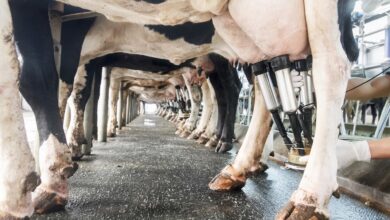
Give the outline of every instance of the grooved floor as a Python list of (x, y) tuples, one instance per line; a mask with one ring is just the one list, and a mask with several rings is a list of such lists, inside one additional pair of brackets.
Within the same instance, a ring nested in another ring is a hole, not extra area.
[[(229, 193), (220, 193), (209, 190), (207, 184), (222, 168), (232, 160), (233, 154), (218, 155), (211, 149), (206, 148), (191, 141), (174, 136), (174, 125), (155, 115), (145, 115), (137, 118), (124, 129), (116, 138), (112, 138), (106, 143), (95, 143), (93, 150), (93, 155), (85, 158), (79, 164), (81, 169), (70, 179), (70, 199), (65, 211), (41, 216), (34, 216), (33, 219), (267, 219), (274, 219), (275, 214), (286, 202), (299, 183), (301, 173), (283, 169), (272, 163), (266, 173), (250, 179), (241, 191)], [(342, 194), (341, 199), (332, 198), (330, 205), (331, 219), (365, 220), (370, 219), (390, 219), (390, 217), (368, 207), (361, 203)]]

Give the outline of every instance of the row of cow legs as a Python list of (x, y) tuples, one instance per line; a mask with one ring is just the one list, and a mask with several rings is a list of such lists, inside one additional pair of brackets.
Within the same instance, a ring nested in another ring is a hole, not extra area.
[[(59, 207), (63, 207), (67, 201), (68, 193), (67, 180), (78, 167), (72, 163), (70, 151), (66, 144), (65, 136), (60, 119), (57, 94), (58, 83), (58, 76), (54, 65), (53, 48), (48, 17), (47, 13), (41, 13), (31, 9), (29, 3), (14, 1), (2, 1), (1, 6), (2, 10), (0, 22), (1, 35), (0, 46), (3, 55), (0, 60), (5, 72), (4, 77), (1, 78), (1, 92), (3, 96), (1, 100), (2, 122), (0, 126), (1, 132), (1, 148), (0, 173), (1, 177), (0, 188), (0, 218), (9, 218), (6, 216), (21, 217), (30, 216), (35, 208), (38, 213)], [(18, 89), (33, 109), (36, 118), (40, 144), (39, 155), (40, 178), (36, 175), (34, 161), (27, 143), (23, 121)], [(15, 41), (18, 42), (20, 54), (24, 61), (21, 71), (19, 69), (19, 63), (14, 45)], [(12, 36), (12, 27), (11, 12), (14, 27), (21, 27)], [(33, 33), (25, 38), (24, 31)], [(42, 39), (47, 36), (50, 40)], [(27, 12), (20, 15), (20, 11)], [(21, 74), (19, 79), (19, 70)]]
[[(201, 95), (199, 86), (187, 85), (190, 91), (191, 103), (191, 113), (189, 119), (179, 121), (177, 120), (178, 114), (173, 113), (172, 109), (168, 109), (159, 111), (158, 114), (173, 122), (177, 122), (178, 126), (178, 130), (175, 134), (180, 134), (181, 137), (188, 137), (188, 139), (199, 139), (198, 142), (202, 144), (206, 144), (207, 147), (213, 147), (217, 146), (217, 152), (225, 152), (231, 149), (234, 135), (234, 128), (236, 103), (233, 101), (227, 101), (227, 99), (234, 100), (238, 99), (239, 89), (235, 83), (235, 80), (227, 78), (226, 81), (221, 83), (220, 76), (213, 74), (203, 83), (202, 87), (204, 102), (204, 108), (198, 126), (196, 126), (199, 112)], [(232, 82), (233, 85), (224, 86), (227, 82)]]
[(188, 139), (198, 139), (202, 133), (206, 131), (207, 126), (210, 121), (211, 116), (215, 102), (214, 92), (212, 86), (210, 89), (210, 81), (208, 80), (202, 84), (201, 89), (203, 100), (203, 108), (201, 117), (199, 121), (199, 123), (196, 127), (188, 137)]
[[(191, 117), (185, 122), (178, 123), (178, 130), (175, 134), (181, 134), (181, 137), (185, 137), (189, 136), (189, 139), (198, 139), (198, 143), (204, 144), (208, 147), (216, 147), (216, 152), (223, 153), (233, 149), (234, 130), (234, 126), (239, 93), (241, 88), (241, 84), (235, 71), (221, 72), (223, 71), (216, 71), (212, 74), (210, 74), (208, 80), (203, 83), (202, 88), (204, 101), (204, 108), (202, 114), (202, 116), (196, 129), (195, 127), (198, 116), (199, 111), (191, 111)], [(199, 109), (200, 103), (197, 98), (192, 98), (191, 101), (192, 105), (192, 109)], [(164, 117), (170, 117), (174, 113), (170, 112), (171, 113)], [(199, 88), (197, 88), (196, 94), (200, 93)], [(188, 88), (192, 88), (195, 86), (187, 85)], [(193, 93), (190, 97), (195, 97)]]
[[(65, 95), (70, 93), (60, 94), (60, 106), (65, 109), (66, 105), (61, 105), (67, 102), (70, 112), (70, 119), (69, 126), (64, 126), (66, 133), (66, 139), (68, 144), (72, 151), (72, 158), (78, 160), (84, 155), (90, 153), (90, 147), (83, 149), (82, 146), (91, 145), (91, 141), (92, 137), (100, 141), (106, 141), (106, 137), (114, 137), (116, 134), (116, 128), (130, 122), (137, 114), (137, 102), (134, 95), (129, 93), (122, 85), (121, 81), (116, 79), (110, 80), (110, 68), (103, 68), (92, 62), (84, 66), (80, 66), (77, 71), (73, 86), (64, 86), (64, 87), (73, 89), (69, 97)], [(92, 106), (90, 122), (86, 123), (84, 118), (85, 116), (87, 102), (91, 98), (93, 102)], [(86, 137), (85, 132), (85, 127), (91, 127), (92, 133)], [(100, 87), (102, 81), (107, 86)], [(106, 79), (101, 81), (103, 75)], [(106, 101), (102, 100), (109, 96)], [(100, 112), (99, 119), (97, 112)], [(90, 97), (92, 92), (94, 96)], [(119, 97), (122, 99), (118, 102)], [(101, 98), (99, 95), (103, 93)], [(120, 110), (116, 109), (120, 106)], [(66, 118), (64, 124), (66, 124)]]

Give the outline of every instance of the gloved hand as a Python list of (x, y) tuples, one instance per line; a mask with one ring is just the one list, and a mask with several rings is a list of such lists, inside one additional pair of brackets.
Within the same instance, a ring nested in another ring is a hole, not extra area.
[(303, 85), (303, 76), (300, 75), (300, 73), (294, 70), (291, 71), (291, 76), (293, 87), (295, 92), (298, 93), (300, 91), (300, 87), (304, 86)]
[[(338, 169), (342, 169), (347, 167), (356, 161), (364, 161), (369, 162), (371, 158), (371, 155), (368, 143), (367, 141), (359, 141), (349, 142), (351, 141), (338, 140), (337, 144), (336, 145), (336, 154), (338, 166), (337, 165)], [(310, 156), (309, 154), (308, 156), (300, 157), (300, 162), (307, 162)]]

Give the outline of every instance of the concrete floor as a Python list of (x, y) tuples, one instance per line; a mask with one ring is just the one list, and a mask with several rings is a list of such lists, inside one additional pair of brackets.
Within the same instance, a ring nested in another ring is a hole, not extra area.
[[(207, 184), (232, 158), (233, 154), (218, 155), (212, 150), (174, 135), (174, 125), (154, 115), (139, 116), (115, 138), (109, 139), (108, 143), (95, 143), (93, 150), (93, 155), (85, 158), (79, 164), (81, 169), (70, 179), (70, 200), (65, 211), (41, 216), (34, 216), (33, 219), (267, 219), (273, 219), (275, 214), (286, 202), (299, 183), (301, 173), (283, 169), (272, 163), (266, 173), (249, 180), (242, 191), (227, 193), (219, 193), (209, 190)], [(361, 203), (343, 195), (339, 200), (332, 198), (330, 208), (332, 219), (347, 219), (352, 220), (365, 219), (390, 219), (390, 217), (368, 207)]]

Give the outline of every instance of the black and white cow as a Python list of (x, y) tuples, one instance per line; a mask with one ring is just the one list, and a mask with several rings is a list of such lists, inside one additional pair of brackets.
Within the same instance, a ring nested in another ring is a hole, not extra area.
[[(309, 51), (309, 44), (313, 60), (314, 83), (318, 101), (317, 128), (311, 156), (298, 190), (293, 195), (289, 204), (277, 218), (284, 219), (288, 217), (307, 219), (316, 215), (327, 216), (327, 205), (332, 192), (337, 189), (336, 172), (336, 161), (334, 149), (337, 138), (337, 127), (349, 71), (349, 59), (355, 58), (353, 53), (348, 53), (348, 58), (343, 50), (343, 44), (349, 52), (348, 43), (353, 42), (340, 37), (340, 33), (348, 33), (348, 27), (341, 25), (350, 18), (347, 11), (339, 10), (348, 16), (338, 15), (338, 5), (343, 9), (345, 3), (350, 8), (348, 0), (317, 1), (313, 0), (279, 0), (270, 2), (266, 0), (219, 0), (211, 3), (203, 0), (182, 1), (174, 0), (167, 0), (158, 5), (146, 1), (136, 2), (141, 10), (154, 6), (154, 12), (161, 12), (168, 5), (173, 6), (169, 10), (177, 10), (180, 3), (191, 10), (182, 10), (187, 14), (195, 11), (195, 16), (186, 16), (190, 19), (204, 13), (208, 16), (213, 13), (214, 24), (218, 32), (238, 55), (231, 58), (253, 63), (287, 54), (291, 60), (305, 58)], [(46, 1), (34, 1), (12, 0), (9, 7), (7, 0), (0, 2), (2, 11), (0, 20), (1, 36), (0, 48), (5, 52), (0, 61), (6, 70), (12, 73), (10, 78), (3, 78), (3, 93), (7, 90), (11, 95), (5, 96), (4, 110), (11, 114), (17, 124), (16, 128), (23, 128), (20, 113), (9, 107), (17, 105), (13, 98), (17, 96), (17, 60), (12, 38), (12, 22), (16, 41), (24, 61), (20, 82), (21, 90), (33, 108), (35, 113), (44, 123), (38, 123), (42, 145), (40, 152), (42, 157), (47, 159), (41, 166), (41, 177), (42, 183), (34, 195), (37, 210), (45, 210), (49, 207), (58, 205), (63, 206), (66, 200), (67, 189), (66, 178), (71, 174), (74, 167), (71, 163), (69, 150), (66, 146), (57, 103), (57, 82), (57, 78), (52, 51)], [(11, 143), (6, 135), (21, 135), (16, 131), (2, 126), (2, 156), (8, 158), (2, 162), (0, 195), (6, 195), (0, 206), (0, 211), (6, 215), (21, 217), (30, 215), (32, 211), (30, 193), (34, 187), (30, 179), (23, 181), (33, 171), (30, 153), (25, 142), (25, 137), (20, 137), (21, 145), (11, 149), (26, 153), (23, 158), (18, 158), (10, 165), (9, 161), (13, 158), (13, 152), (3, 148)], [(121, 5), (119, 1), (102, 0), (97, 6), (95, 1), (89, 0), (80, 1), (66, 0), (73, 4), (101, 12), (111, 18), (133, 18), (131, 11), (133, 4)], [(139, 14), (145, 14), (150, 16), (137, 16), (136, 19), (146, 21), (151, 18), (155, 21), (160, 21), (161, 16), (152, 13), (139, 11)], [(45, 147), (49, 141), (56, 147)], [(179, 19), (173, 19), (169, 22), (184, 22)], [(34, 88), (27, 83), (35, 81)], [(181, 58), (169, 60), (180, 62)], [(42, 100), (47, 107), (42, 108)], [(9, 176), (6, 182), (4, 176)]]
[[(175, 65), (166, 60), (159, 59), (138, 55), (133, 55), (121, 53), (116, 53), (93, 59), (87, 64), (78, 67), (78, 71), (75, 78), (72, 92), (68, 102), (71, 109), (72, 118), (67, 129), (67, 142), (72, 151), (72, 155), (74, 159), (80, 159), (82, 156), (81, 146), (86, 143), (83, 125), (84, 110), (90, 94), (92, 86), (93, 77), (101, 74), (101, 70), (103, 66), (112, 67), (118, 67), (150, 72), (157, 74), (166, 74), (183, 67), (193, 67), (187, 62), (180, 65)], [(96, 133), (96, 123), (94, 123), (94, 133)], [(95, 111), (94, 111), (94, 122), (97, 117)], [(96, 92), (99, 85), (95, 84)], [(95, 105), (95, 109), (97, 108), (97, 101)], [(97, 84), (100, 80), (96, 80)]]
[[(350, 66), (348, 59), (353, 60), (356, 56), (356, 49), (351, 38), (352, 34), (348, 26), (350, 19), (351, 1), (335, 0), (330, 1), (300, 0), (287, 1), (281, 0), (271, 2), (264, 0), (239, 0), (209, 2), (200, 0), (193, 0), (186, 3), (203, 12), (209, 12), (219, 15), (212, 18), (218, 32), (228, 43), (243, 61), (254, 63), (283, 55), (288, 55), (290, 60), (304, 59), (309, 53), (309, 45), (313, 60), (314, 83), (318, 101), (317, 128), (312, 153), (299, 188), (293, 195), (289, 204), (278, 217), (283, 219), (289, 217), (309, 218), (315, 215), (327, 216), (327, 205), (332, 192), (337, 189), (336, 172), (336, 158), (334, 152), (334, 148), (337, 138), (337, 126), (339, 122), (340, 109), (343, 99)], [(177, 3), (176, 0), (168, 0), (160, 4), (156, 4), (154, 8), (163, 7), (170, 3)], [(83, 7), (93, 9), (93, 3), (87, 0), (83, 2)], [(130, 9), (115, 3), (113, 7), (125, 9)], [(109, 14), (109, 10), (102, 10), (101, 13)], [(107, 0), (101, 4), (109, 4), (113, 2)], [(150, 17), (157, 16), (151, 12)], [(347, 55), (342, 49), (347, 49)], [(355, 49), (351, 54), (350, 49)], [(230, 175), (221, 175), (225, 177)]]
[(239, 93), (241, 89), (241, 83), (238, 78), (236, 70), (229, 64), (227, 60), (220, 56), (215, 54), (211, 54), (202, 58), (202, 64), (196, 64), (209, 78), (215, 92), (218, 108), (218, 120), (216, 132), (206, 145), (207, 146), (216, 146), (216, 152), (223, 153), (232, 149), (233, 145), (234, 131), (234, 126)]
[[(64, 26), (62, 33), (65, 42), (69, 42), (65, 38), (72, 33), (72, 38), (76, 46), (72, 46), (72, 52), (66, 52), (62, 60), (62, 64), (66, 66), (62, 68), (61, 76), (72, 76), (77, 69), (76, 81), (74, 83), (72, 99), (84, 96), (77, 95), (83, 90), (83, 84), (85, 76), (85, 68), (81, 67), (77, 68), (77, 62), (74, 60), (79, 58), (78, 66), (83, 66), (95, 58), (118, 52), (141, 54), (162, 59), (167, 59), (173, 63), (182, 63), (191, 58), (203, 55), (212, 52), (217, 52), (228, 58), (232, 61), (236, 55), (221, 39), (215, 32), (214, 27), (211, 21), (199, 23), (186, 23), (179, 25), (172, 26), (152, 25), (143, 25), (131, 23), (115, 23), (103, 17), (98, 17), (91, 26), (89, 20), (79, 23), (73, 24), (75, 28), (74, 32), (69, 26)], [(76, 120), (72, 119), (67, 134), (68, 143), (73, 150), (75, 159), (80, 157), (80, 147), (85, 141), (81, 126), (82, 112), (82, 108), (72, 105), (72, 112), (79, 114)], [(69, 92), (65, 91), (60, 99), (60, 111), (64, 112), (65, 107)], [(225, 62), (217, 65), (225, 65), (224, 69), (219, 70), (219, 75), (226, 73), (223, 71), (235, 71), (228, 68), (229, 62), (225, 60)], [(222, 143), (228, 144), (227, 150), (231, 148), (231, 140), (233, 135), (226, 131), (229, 138)], [(221, 113), (221, 120), (228, 121), (228, 127), (233, 127), (235, 121), (224, 117)], [(219, 132), (214, 142), (218, 143), (220, 134), (224, 123), (221, 122)], [(80, 37), (75, 37), (78, 30), (86, 38)], [(194, 127), (189, 124), (194, 124), (194, 120), (190, 120), (186, 127)], [(228, 92), (238, 90), (237, 89), (226, 89)], [(66, 88), (72, 88), (71, 84), (63, 87)], [(143, 63), (139, 62), (133, 64), (141, 65)], [(223, 103), (219, 109), (225, 108)], [(76, 103), (79, 101), (72, 101), (69, 103)], [(68, 50), (66, 45), (63, 50)], [(235, 109), (234, 104), (230, 109)], [(88, 29), (88, 33), (83, 29)], [(79, 51), (79, 55), (74, 51)], [(225, 76), (220, 79), (226, 79)]]

